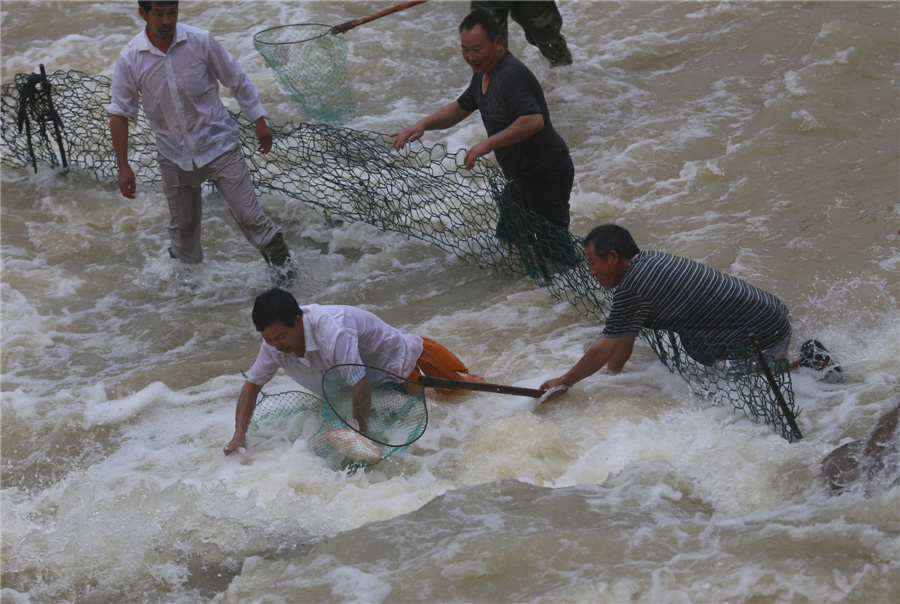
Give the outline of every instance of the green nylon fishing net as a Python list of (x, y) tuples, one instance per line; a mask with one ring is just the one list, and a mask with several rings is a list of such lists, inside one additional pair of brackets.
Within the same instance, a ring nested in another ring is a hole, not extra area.
[(308, 121), (337, 126), (356, 116), (349, 76), (346, 67), (348, 43), (344, 36), (333, 34), (331, 26), (320, 24), (306, 23), (281, 26), (264, 30), (254, 35), (254, 45), (272, 69), (283, 90), (301, 107), (304, 115)]
[[(417, 141), (402, 152), (391, 151), (391, 138), (384, 134), (307, 123), (272, 126), (276, 144), (266, 157), (257, 153), (253, 125), (240, 114), (231, 114), (241, 127), (243, 149), (257, 192), (278, 194), (350, 221), (360, 221), (431, 244), (481, 268), (490, 268), (508, 277), (527, 276), (556, 299), (570, 303), (583, 315), (605, 321), (613, 294), (592, 279), (583, 256), (581, 239), (520, 208), (512, 201), (506, 181), (497, 166), (481, 158), (471, 171), (463, 168), (464, 149), (453, 154), (442, 145), (427, 147)], [(46, 76), (62, 126), (68, 163), (75, 169), (88, 171), (104, 182), (116, 183), (117, 172), (109, 131), (109, 78), (59, 71)], [(714, 404), (729, 403), (755, 421), (763, 421), (788, 440), (794, 440), (781, 410), (770, 403), (775, 395), (760, 373), (712, 370), (688, 356), (675, 332), (646, 330), (641, 334), (671, 371), (679, 373), (697, 394), (710, 398)], [(31, 167), (33, 156), (38, 164), (61, 166), (61, 156), (50, 125), (39, 127), (40, 115), (32, 125), (31, 145), (19, 131), (17, 118), (30, 75), (21, 73), (1, 91), (3, 162), (12, 167)], [(160, 183), (154, 137), (142, 113), (130, 131), (131, 164), (138, 180), (145, 185)], [(790, 410), (795, 412), (790, 374), (785, 365), (772, 365)], [(502, 215), (510, 239), (500, 241), (494, 231)]]
[[(323, 375), (322, 385), (326, 405), (346, 426), (356, 420), (355, 428), (380, 445), (394, 447), (406, 447), (422, 436), (427, 425), (427, 409), (425, 403), (425, 392), (422, 386), (396, 377), (378, 368), (344, 364), (333, 367)], [(366, 418), (362, 426), (358, 420), (361, 416)]]
[[(664, 364), (674, 373), (678, 373), (690, 386), (693, 392), (719, 406), (729, 404), (753, 421), (763, 421), (785, 438), (792, 442), (800, 437), (792, 429), (790, 421), (779, 405), (777, 394), (770, 386), (763, 367), (758, 361), (750, 345), (731, 345), (715, 342), (703, 342), (694, 337), (690, 347), (692, 353), (704, 362), (698, 361), (688, 353), (680, 335), (673, 330), (644, 330), (641, 334)], [(788, 360), (768, 357), (764, 359), (768, 365), (792, 417), (796, 418), (801, 412), (795, 407)], [(703, 354), (713, 350), (722, 360), (710, 360)]]
[[(290, 391), (274, 394), (262, 393), (250, 421), (256, 426), (267, 423), (278, 423), (301, 412), (309, 412), (322, 419), (322, 423), (314, 435), (308, 439), (307, 445), (318, 457), (322, 458), (325, 465), (334, 469), (356, 469), (377, 463), (399, 451), (407, 449), (409, 445), (395, 447), (372, 441), (350, 429), (321, 398), (311, 393), (299, 391)], [(382, 416), (387, 420), (391, 410), (396, 414), (400, 407), (407, 409), (419, 404), (424, 411), (424, 401), (420, 395), (391, 396), (375, 395), (374, 400), (375, 417)], [(390, 424), (392, 431), (409, 429), (404, 441), (413, 440), (411, 434), (421, 434), (425, 426), (410, 426), (412, 416), (406, 411), (401, 411), (396, 421)]]

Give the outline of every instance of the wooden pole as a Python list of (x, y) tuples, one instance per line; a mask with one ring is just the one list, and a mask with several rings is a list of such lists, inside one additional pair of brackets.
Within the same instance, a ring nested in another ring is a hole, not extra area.
[(427, 0), (410, 0), (382, 10), (367, 16), (346, 22), (342, 24), (335, 26), (331, 29), (331, 34), (338, 34), (343, 33), (351, 29), (363, 24), (393, 13), (400, 11), (425, 2)]
[(750, 333), (749, 338), (750, 342), (756, 354), (757, 360), (763, 370), (771, 388), (775, 395), (779, 406), (785, 416), (795, 440), (801, 440), (803, 437), (793, 415), (786, 402), (764, 356), (763, 352), (754, 334)]

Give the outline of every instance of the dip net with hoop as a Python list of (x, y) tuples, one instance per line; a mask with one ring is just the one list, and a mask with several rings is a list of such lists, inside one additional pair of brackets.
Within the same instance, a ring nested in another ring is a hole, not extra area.
[(255, 47), (272, 69), (277, 80), (284, 90), (301, 108), (307, 120), (334, 126), (342, 124), (356, 115), (349, 76), (346, 67), (348, 43), (343, 36), (334, 34), (332, 26), (313, 23), (303, 23), (275, 27), (258, 32), (253, 38)]
[[(373, 397), (375, 416), (383, 416), (379, 430), (400, 433), (396, 446), (384, 439), (371, 440), (354, 430), (321, 398), (311, 393), (302, 391), (290, 391), (271, 394), (263, 392), (257, 402), (251, 421), (257, 429), (261, 429), (267, 424), (279, 424), (288, 418), (301, 414), (307, 414), (308, 421), (321, 422), (317, 430), (307, 441), (307, 447), (333, 469), (355, 469), (376, 464), (397, 452), (405, 450), (424, 432), (427, 418), (424, 401), (424, 391), (413, 393), (383, 387), (376, 390)], [(343, 401), (337, 385), (330, 396), (335, 403)], [(419, 413), (410, 413), (409, 409), (415, 409)]]

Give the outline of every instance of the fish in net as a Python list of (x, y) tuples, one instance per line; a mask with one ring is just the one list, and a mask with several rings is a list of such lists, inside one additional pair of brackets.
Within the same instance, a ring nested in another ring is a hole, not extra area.
[(425, 431), (428, 416), (425, 401), (424, 387), (374, 367), (350, 364), (343, 364), (331, 368), (323, 376), (322, 387), (327, 408), (345, 427), (349, 427), (382, 446), (396, 448), (407, 447), (417, 440)]
[(274, 394), (262, 393), (250, 421), (256, 426), (265, 422), (280, 422), (298, 413), (308, 411), (323, 419), (319, 429), (307, 440), (307, 447), (323, 460), (323, 464), (335, 470), (348, 469), (357, 469), (375, 464), (408, 446), (393, 447), (380, 444), (364, 437), (340, 420), (338, 416), (316, 395), (301, 391), (290, 391)]

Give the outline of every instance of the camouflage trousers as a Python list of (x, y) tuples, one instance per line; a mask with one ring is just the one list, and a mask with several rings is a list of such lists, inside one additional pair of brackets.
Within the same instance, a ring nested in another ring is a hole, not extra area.
[(499, 25), (505, 49), (507, 47), (508, 33), (508, 17), (510, 17), (523, 28), (526, 40), (538, 48), (543, 56), (549, 60), (551, 67), (572, 64), (572, 57), (561, 31), (562, 18), (554, 1), (506, 1), (472, 0), (471, 11), (479, 10), (487, 12), (492, 15)]

